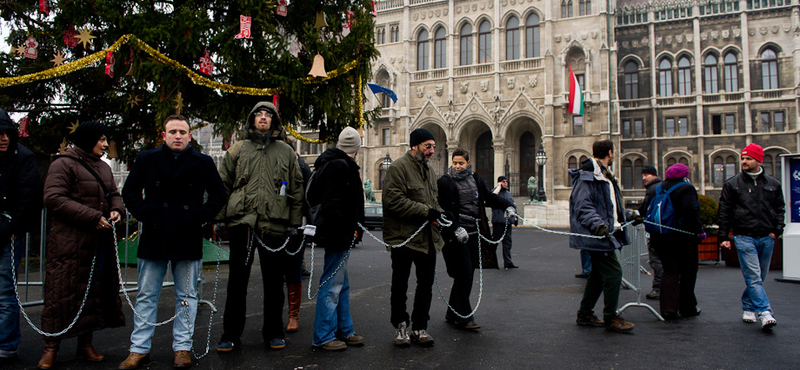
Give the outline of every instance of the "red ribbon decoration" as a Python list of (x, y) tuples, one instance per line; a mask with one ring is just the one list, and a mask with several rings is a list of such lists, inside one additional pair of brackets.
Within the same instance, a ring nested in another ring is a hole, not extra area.
[(112, 78), (114, 77), (114, 67), (115, 59), (113, 53), (114, 52), (108, 52), (106, 58), (105, 74)]
[(19, 137), (30, 137), (30, 135), (28, 132), (29, 118), (27, 117), (23, 117), (19, 122)]

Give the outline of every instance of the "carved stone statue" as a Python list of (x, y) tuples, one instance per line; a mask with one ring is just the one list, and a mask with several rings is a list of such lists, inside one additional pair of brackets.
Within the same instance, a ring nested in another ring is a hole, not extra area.
[(368, 179), (364, 181), (364, 190), (365, 198), (367, 203), (377, 203), (375, 195), (372, 189), (372, 183), (370, 179)]
[(535, 201), (539, 201), (538, 196), (538, 182), (535, 176), (530, 176), (527, 183), (527, 188), (531, 202)]

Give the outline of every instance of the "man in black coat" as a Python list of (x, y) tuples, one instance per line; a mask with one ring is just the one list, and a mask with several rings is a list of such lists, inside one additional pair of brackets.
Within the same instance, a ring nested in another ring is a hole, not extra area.
[[(479, 239), (481, 235), (490, 236), (485, 207), (499, 208), (514, 212), (513, 202), (492, 193), (480, 176), (472, 171), (468, 151), (461, 149), (455, 149), (452, 155), (452, 164), (447, 173), (438, 179), (438, 202), (444, 211), (456, 215), (454, 223), (460, 224), (469, 235), (467, 242), (459, 240), (455, 234), (448, 231), (444, 234), (445, 245), (442, 251), (447, 268), (448, 275), (454, 279), (449, 300), (449, 306), (446, 316), (446, 321), (461, 329), (475, 330), (480, 328), (471, 314), (472, 308), (469, 299), (473, 283), (474, 270), (479, 264)], [(492, 258), (487, 259), (489, 250), (496, 250), (496, 246), (490, 249), (485, 241), (481, 249), (484, 264), (482, 268), (498, 268), (496, 254), (492, 253)], [(493, 263), (488, 267), (486, 261)], [(452, 227), (448, 230), (458, 230)]]
[(41, 203), (42, 195), (41, 180), (34, 154), (28, 149), (17, 142), (18, 132), (13, 122), (5, 111), (0, 108), (0, 312), (0, 366), (17, 358), (17, 347), (21, 340), (19, 308), (14, 290), (11, 257), (11, 248), (14, 248), (14, 267), (18, 265), (22, 258), (25, 233), (38, 224), (38, 216), (41, 211)]
[(174, 366), (179, 369), (191, 366), (190, 351), (192, 347), (192, 337), (197, 309), (197, 295), (195, 289), (202, 263), (203, 249), (202, 224), (211, 222), (224, 205), (226, 198), (224, 187), (211, 157), (194, 150), (190, 144), (191, 137), (188, 119), (180, 115), (171, 115), (164, 120), (164, 143), (161, 147), (140, 153), (136, 160), (123, 188), (122, 193), (126, 206), (133, 216), (144, 224), (138, 247), (138, 281), (139, 291), (136, 304), (135, 326), (131, 338), (130, 356), (120, 364), (119, 369), (132, 369), (150, 363), (149, 352), (157, 318), (158, 298), (168, 263), (171, 262), (175, 288), (176, 308), (177, 317), (173, 326), (173, 349), (175, 353)]
[[(663, 268), (660, 260), (653, 247), (648, 232), (647, 236), (648, 256), (648, 262), (653, 270), (653, 275), (652, 288), (650, 292), (646, 294), (646, 298), (651, 299), (660, 299), (661, 279), (663, 272)], [(646, 199), (653, 199), (656, 186), (663, 181), (658, 175), (657, 169), (652, 165), (647, 165), (643, 167), (641, 174), (643, 183), (646, 189)], [(648, 204), (643, 201), (638, 210), (640, 215), (646, 215)]]

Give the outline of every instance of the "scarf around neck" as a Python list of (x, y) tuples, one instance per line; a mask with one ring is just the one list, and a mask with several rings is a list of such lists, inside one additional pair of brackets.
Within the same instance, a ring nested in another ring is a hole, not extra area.
[(448, 168), (448, 173), (452, 178), (461, 180), (465, 179), (472, 174), (472, 168), (471, 164), (461, 171), (457, 172), (456, 173), (452, 166)]

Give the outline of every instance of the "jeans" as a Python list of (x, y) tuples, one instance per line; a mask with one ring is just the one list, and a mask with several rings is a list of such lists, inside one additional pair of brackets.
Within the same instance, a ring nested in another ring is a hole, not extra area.
[[(245, 326), (248, 285), (256, 249), (258, 251), (263, 289), (263, 315), (262, 336), (266, 344), (275, 338), (284, 338), (284, 327), (282, 318), (285, 299), (284, 290), (284, 269), (289, 265), (287, 251), (271, 252), (266, 250), (257, 240), (253, 240), (253, 244), (248, 250), (248, 246), (251, 240), (251, 231), (246, 224), (229, 228), (230, 257), (229, 262), (230, 269), (223, 322), (223, 333), (220, 341), (230, 341), (237, 345), (241, 344), (241, 339)], [(280, 238), (271, 238), (259, 233), (259, 238), (272, 249), (278, 249), (286, 239)]]
[(508, 267), (513, 265), (511, 254), (512, 242), (512, 228), (511, 224), (497, 223), (493, 223), (493, 239), (498, 241), (505, 231), (505, 235), (502, 243), (503, 247), (503, 253), (504, 267)]
[(588, 251), (594, 264), (586, 284), (584, 293), (578, 313), (579, 317), (589, 316), (593, 314), (593, 309), (602, 292), (604, 296), (604, 305), (603, 314), (606, 323), (610, 323), (611, 318), (615, 317), (618, 304), (622, 278), (622, 271), (616, 255), (615, 251), (604, 252), (594, 251)]
[[(0, 358), (13, 356), (17, 351), (17, 348), (21, 340), (20, 325), (20, 314), (16, 296), (14, 291), (11, 261), (11, 244), (10, 239), (0, 241), (2, 246), (0, 253)], [(18, 266), (24, 253), (22, 239), (15, 239), (14, 248), (15, 256), (14, 267)]]
[(586, 250), (581, 250), (580, 253), (581, 262), (582, 268), (581, 273), (585, 275), (590, 275), (592, 268), (592, 262), (590, 253)]
[(355, 333), (349, 308), (350, 302), (350, 289), (347, 268), (349, 250), (325, 250), (324, 269), (320, 279), (319, 291), (317, 297), (314, 327), (313, 345), (320, 346), (337, 338), (346, 338)]
[(424, 253), (405, 247), (391, 248), (392, 272), (392, 280), (390, 301), (391, 311), (391, 324), (396, 327), (403, 322), (409, 323), (409, 316), (406, 310), (407, 291), (412, 262), (416, 267), (416, 273), (417, 283), (414, 298), (413, 311), (411, 317), (412, 324), (411, 329), (416, 330), (427, 329), (427, 323), (430, 318), (429, 314), (432, 298), (432, 287), (434, 280), (436, 261), (436, 251), (433, 246), (429, 245), (428, 253)]
[(774, 239), (768, 236), (757, 238), (746, 236), (734, 235), (734, 240), (746, 286), (742, 296), (742, 309), (746, 311), (756, 312), (758, 313), (767, 311), (772, 312), (771, 306), (763, 285), (763, 283), (766, 278), (769, 268), (774, 245)]
[(446, 244), (442, 251), (448, 274), (453, 280), (453, 284), (448, 301), (451, 308), (448, 308), (446, 316), (447, 321), (460, 325), (468, 323), (473, 317), (462, 318), (455, 313), (464, 316), (468, 315), (473, 311), (469, 300), (474, 278), (474, 271), (477, 266), (473, 264), (473, 260), (470, 251), (474, 250), (477, 251), (477, 247), (479, 235), (476, 233), (469, 236), (468, 242), (464, 244), (454, 241)]
[[(175, 311), (178, 315), (173, 322), (173, 351), (191, 350), (198, 301), (196, 291), (197, 282), (202, 260), (177, 260), (171, 262), (174, 283), (175, 301)], [(147, 321), (151, 323), (157, 323), (157, 306), (163, 282), (167, 269), (168, 260), (151, 260), (138, 258), (138, 282), (139, 292), (137, 296), (135, 307), (137, 312)], [(152, 338), (156, 327), (147, 324), (140, 319), (138, 315), (134, 314), (134, 329), (131, 335), (131, 343), (130, 352), (146, 354), (150, 353)], [(185, 300), (187, 305), (181, 305)]]

